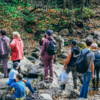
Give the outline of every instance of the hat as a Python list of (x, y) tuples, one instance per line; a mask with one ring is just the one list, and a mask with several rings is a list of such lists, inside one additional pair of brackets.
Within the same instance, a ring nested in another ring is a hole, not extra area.
[(97, 48), (99, 46), (95, 43), (91, 43), (93, 44), (90, 46)]
[(21, 65), (17, 62), (14, 62), (13, 64), (13, 68), (16, 68), (20, 66)]
[(77, 43), (77, 41), (73, 40), (71, 43), (75, 46)]
[(52, 35), (53, 31), (51, 30), (47, 30), (46, 33), (47, 34), (50, 36)]

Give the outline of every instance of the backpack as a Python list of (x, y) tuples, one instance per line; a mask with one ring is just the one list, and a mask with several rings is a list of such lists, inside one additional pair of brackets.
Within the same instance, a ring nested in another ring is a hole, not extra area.
[(95, 55), (95, 59), (94, 62), (95, 68), (99, 68), (100, 66), (100, 52), (99, 51), (95, 52), (93, 51)]
[(50, 55), (54, 55), (57, 54), (57, 44), (51, 39), (47, 39), (50, 41), (49, 45), (47, 49), (47, 53)]
[(42, 46), (43, 42), (41, 38), (39, 41), (40, 46)]
[(91, 52), (90, 51), (89, 49), (86, 53), (83, 53), (81, 50), (80, 56), (77, 58), (76, 63), (76, 71), (79, 73), (83, 73), (87, 72), (88, 68), (89, 68), (90, 62), (88, 62), (87, 58), (87, 54)]

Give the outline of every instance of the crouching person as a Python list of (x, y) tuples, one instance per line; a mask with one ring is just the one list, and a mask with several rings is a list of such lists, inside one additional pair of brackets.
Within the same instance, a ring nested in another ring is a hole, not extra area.
[[(23, 74), (22, 76), (22, 74), (18, 74), (18, 70), (16, 69), (19, 69), (20, 64), (18, 62), (14, 62), (16, 63), (13, 63), (13, 67), (10, 72), (9, 75), (9, 82), (8, 80), (7, 84), (14, 88), (17, 82), (18, 86), (20, 84), (22, 84), (19, 86), (19, 90), (20, 90), (20, 92), (23, 87), (25, 83), (25, 86), (29, 88), (29, 89), (32, 93), (33, 95), (32, 96), (34, 97), (34, 92), (35, 92), (33, 88), (32, 87), (30, 82), (25, 82), (27, 81), (23, 79)], [(18, 76), (22, 77), (22, 78), (19, 79), (19, 82), (18, 80)], [(22, 85), (22, 88), (20, 88), (21, 85)], [(17, 81), (16, 82), (16, 80), (17, 80)]]

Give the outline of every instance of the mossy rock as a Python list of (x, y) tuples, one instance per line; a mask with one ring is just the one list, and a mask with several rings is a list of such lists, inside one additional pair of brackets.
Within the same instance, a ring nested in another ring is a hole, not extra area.
[(68, 40), (69, 43), (73, 41), (75, 39), (72, 37), (71, 36)]
[(82, 51), (84, 48), (86, 48), (86, 44), (83, 42), (79, 42), (78, 45)]

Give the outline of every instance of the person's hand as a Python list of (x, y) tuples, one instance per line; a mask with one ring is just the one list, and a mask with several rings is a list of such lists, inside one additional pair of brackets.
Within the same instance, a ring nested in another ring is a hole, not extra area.
[(26, 83), (26, 80), (23, 80), (24, 83)]
[(65, 67), (62, 69), (66, 70), (66, 67)]
[(92, 79), (94, 79), (94, 75), (92, 75)]

